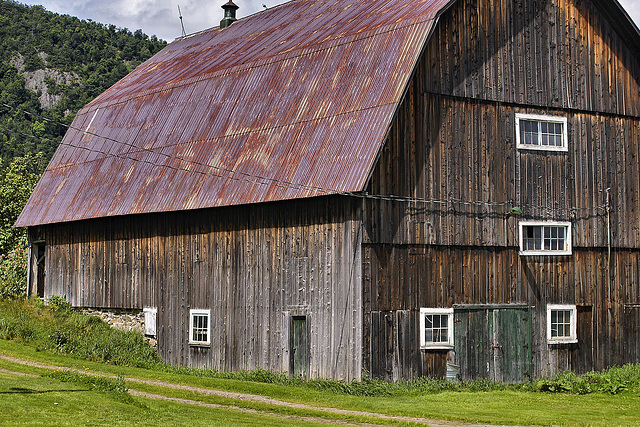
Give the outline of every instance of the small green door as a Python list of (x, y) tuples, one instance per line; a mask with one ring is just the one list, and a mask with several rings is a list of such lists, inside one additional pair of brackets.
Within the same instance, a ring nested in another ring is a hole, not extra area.
[(290, 376), (297, 377), (308, 378), (309, 364), (309, 351), (307, 327), (307, 316), (292, 316), (291, 320), (290, 339)]
[(465, 379), (482, 378), (511, 383), (523, 382), (531, 380), (531, 330), (530, 307), (524, 306), (495, 305), (497, 306), (465, 306), (454, 309), (454, 340), (457, 364), (459, 364), (461, 376)]

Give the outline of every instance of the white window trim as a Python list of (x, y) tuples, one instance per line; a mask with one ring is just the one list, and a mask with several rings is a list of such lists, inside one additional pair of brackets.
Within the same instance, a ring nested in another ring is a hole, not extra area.
[[(567, 117), (541, 115), (516, 113), (515, 118), (516, 148), (519, 149), (533, 150), (552, 151), (568, 151), (567, 121)], [(525, 120), (533, 120), (543, 122), (562, 123), (563, 131), (563, 144), (561, 147), (553, 146), (546, 146), (526, 144), (520, 144), (520, 119)]]
[[(452, 349), (454, 345), (453, 323), (454, 324), (453, 308), (420, 308), (419, 328), (420, 334), (420, 349)], [(447, 343), (427, 343), (425, 339), (425, 315), (432, 315), (435, 314), (448, 314), (448, 320), (447, 324), (448, 332), (448, 339)]]
[[(519, 224), (519, 251), (520, 255), (572, 255), (571, 222), (541, 221), (521, 221)], [(566, 233), (565, 240), (566, 250), (523, 250), (524, 238), (523, 228), (526, 226), (555, 226), (566, 227)]]
[[(188, 333), (189, 339), (189, 345), (198, 346), (210, 346), (211, 338), (211, 320), (210, 309), (190, 309), (189, 314), (189, 329)], [(193, 321), (194, 315), (207, 315), (207, 341), (195, 341), (192, 339), (193, 335), (193, 327), (194, 329)]]
[[(577, 309), (576, 305), (548, 304), (547, 307), (547, 340), (548, 344), (569, 344), (578, 342), (577, 331)], [(559, 337), (551, 338), (551, 314), (552, 310), (567, 310), (571, 311), (570, 330), (570, 337), (562, 338), (564, 337)]]

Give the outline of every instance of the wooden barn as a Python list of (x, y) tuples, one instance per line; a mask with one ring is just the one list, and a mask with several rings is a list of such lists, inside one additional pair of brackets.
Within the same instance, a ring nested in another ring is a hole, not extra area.
[[(518, 382), (568, 369), (579, 372), (640, 360), (640, 32), (616, 0), (294, 0), (240, 20), (176, 40), (79, 112), (15, 226), (29, 226), (30, 254), (29, 292), (44, 296), (65, 294), (75, 307), (145, 310), (148, 333), (157, 336), (159, 353), (166, 362), (225, 370), (268, 369), (312, 378), (359, 379), (363, 371), (389, 380), (451, 374)], [(236, 5), (225, 4), (231, 17)]]

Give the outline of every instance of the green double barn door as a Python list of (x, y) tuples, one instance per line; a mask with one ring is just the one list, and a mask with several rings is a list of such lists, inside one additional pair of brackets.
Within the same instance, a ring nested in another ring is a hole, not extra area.
[(531, 315), (529, 306), (463, 306), (454, 308), (454, 338), (456, 358), (456, 362), (460, 367), (461, 377), (465, 379), (476, 378), (483, 378), (511, 383), (530, 381), (531, 375)]

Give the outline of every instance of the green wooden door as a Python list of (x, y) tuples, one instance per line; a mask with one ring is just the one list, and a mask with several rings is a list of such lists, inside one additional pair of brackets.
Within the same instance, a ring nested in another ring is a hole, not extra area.
[(456, 355), (456, 361), (460, 366), (460, 374), (464, 379), (483, 378), (511, 383), (529, 381), (531, 373), (531, 331), (530, 308), (526, 306), (468, 306), (454, 309), (454, 340)]
[(309, 364), (309, 352), (307, 328), (307, 320), (306, 316), (294, 316), (291, 318), (290, 341), (290, 375), (296, 377), (308, 378)]

